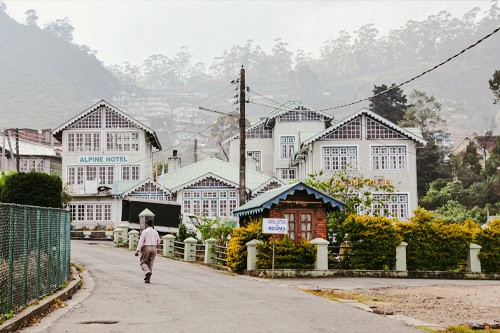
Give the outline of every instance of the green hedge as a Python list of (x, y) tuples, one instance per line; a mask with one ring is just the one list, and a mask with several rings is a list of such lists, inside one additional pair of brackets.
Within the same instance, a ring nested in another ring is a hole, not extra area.
[[(301, 241), (296, 243), (287, 236), (283, 237), (283, 238), (275, 240), (275, 269), (314, 269), (316, 257), (316, 247), (307, 241)], [(257, 246), (259, 253), (257, 263), (257, 268), (262, 269), (270, 269), (272, 266), (272, 257), (273, 247), (272, 240)]]
[(243, 271), (247, 266), (247, 254), (246, 243), (254, 239), (263, 240), (267, 237), (262, 234), (262, 220), (258, 221), (254, 221), (250, 222), (247, 226), (234, 229), (231, 234), (231, 238), (228, 243), (227, 252), (227, 261), (226, 266), (230, 268), (234, 271)]
[(35, 171), (27, 173), (14, 173), (5, 176), (0, 199), (1, 202), (47, 207), (60, 208), (62, 207), (61, 201), (62, 187), (62, 182), (60, 177), (56, 175), (51, 175)]
[(481, 262), (481, 267), (482, 271), (487, 272), (500, 272), (500, 219), (496, 219), (488, 223), (488, 226), (487, 226), (476, 234), (474, 242), (482, 246), (479, 255)]
[(396, 259), (396, 246), (400, 244), (402, 240), (395, 227), (392, 220), (388, 218), (367, 216), (350, 215), (343, 224), (342, 229), (344, 233), (344, 239), (348, 246), (344, 251), (344, 256), (348, 256), (349, 265), (354, 269), (364, 269), (373, 270), (392, 269)]
[(447, 224), (423, 209), (417, 209), (414, 216), (407, 222), (402, 222), (398, 224), (398, 229), (403, 237), (404, 241), (408, 243), (406, 255), (407, 259), (407, 268), (411, 271), (457, 271), (462, 268), (461, 264), (465, 261), (475, 228), (471, 224), (457, 223)]

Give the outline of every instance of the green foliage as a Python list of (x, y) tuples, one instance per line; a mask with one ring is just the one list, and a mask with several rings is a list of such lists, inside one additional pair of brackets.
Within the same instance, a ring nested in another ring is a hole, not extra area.
[(486, 162), (485, 169), (487, 176), (500, 176), (500, 136), (498, 136), (495, 142), (495, 146), (490, 153), (490, 156)]
[[(402, 120), (405, 114), (407, 107), (406, 103), (407, 103), (406, 95), (404, 95), (402, 89), (392, 84), (391, 90), (374, 97), (370, 99), (370, 103), (369, 108), (374, 112), (396, 124)], [(389, 89), (387, 85), (383, 84), (380, 86), (374, 86), (373, 93), (375, 95), (380, 93)]]
[(373, 202), (372, 193), (377, 192), (389, 193), (394, 191), (393, 185), (386, 185), (364, 177), (351, 175), (346, 171), (333, 172), (325, 177), (322, 170), (314, 174), (310, 174), (306, 182), (309, 185), (316, 188), (321, 191), (330, 195), (344, 203), (344, 209), (331, 212), (327, 217), (328, 223), (328, 236), (335, 236), (335, 243), (338, 244), (342, 243), (344, 239), (341, 231), (342, 225), (349, 215), (369, 211)]
[(191, 237), (196, 239), (197, 234), (196, 231), (188, 229), (184, 223), (180, 223), (179, 225), (179, 229), (177, 235), (176, 234), (178, 242), (182, 242), (186, 239)]
[(350, 215), (342, 225), (343, 237), (348, 246), (345, 250), (345, 254), (349, 256), (349, 262), (354, 269), (359, 269), (380, 270), (386, 267), (392, 268), (396, 259), (396, 246), (401, 243), (402, 238), (398, 233), (391, 219), (383, 217), (379, 217)]
[(436, 145), (432, 137), (423, 137), (428, 141), (427, 146), (417, 149), (416, 159), (417, 171), (417, 191), (419, 197), (423, 196), (430, 187), (430, 183), (438, 179), (447, 178), (451, 178), (451, 167), (444, 162), (445, 151)]
[(247, 225), (245, 227), (235, 228), (232, 233), (228, 244), (227, 251), (227, 261), (226, 265), (234, 271), (241, 271), (246, 268), (247, 260), (247, 254), (246, 243), (254, 239), (261, 240), (265, 240), (266, 236), (262, 234), (262, 220), (258, 221), (252, 221)]
[(231, 234), (234, 228), (234, 225), (225, 221), (221, 221), (221, 217), (217, 217), (213, 219), (206, 217), (202, 217), (200, 225), (197, 227), (200, 232), (202, 236), (202, 240), (206, 240), (212, 238), (216, 239), (216, 244), (220, 246), (225, 246), (228, 240), (228, 238)]
[(446, 222), (436, 217), (432, 213), (420, 208), (414, 211), (414, 215), (409, 222), (403, 222), (398, 224), (399, 233), (408, 244), (407, 249), (407, 264), (408, 270), (419, 271), (455, 271), (459, 269), (467, 256), (467, 252), (473, 236), (474, 230), (477, 230), (477, 225), (469, 220), (464, 223), (458, 223), (446, 224)]
[(482, 271), (487, 272), (500, 272), (500, 219), (495, 219), (497, 220), (490, 221), (487, 226), (475, 235), (474, 242), (482, 246), (479, 255), (481, 262), (481, 267)]
[(400, 121), (398, 125), (402, 127), (416, 127), (420, 128), (424, 137), (429, 137), (436, 132), (443, 132), (446, 126), (446, 121), (440, 116), (441, 109), (441, 105), (434, 96), (429, 96), (424, 92), (416, 90), (413, 90), (409, 97), (410, 97), (410, 105), (407, 110), (402, 121)]
[(59, 176), (55, 175), (49, 175), (44, 173), (32, 171), (28, 173), (13, 173), (5, 176), (2, 194), (0, 200), (1, 202), (37, 206), (58, 208), (62, 208), (62, 182)]
[[(275, 269), (313, 269), (315, 264), (316, 256), (316, 247), (305, 240), (297, 242), (292, 241), (288, 236), (285, 236), (280, 239), (275, 239)], [(272, 257), (273, 247), (272, 240), (270, 240), (258, 246), (259, 253), (257, 263), (257, 267), (261, 269), (270, 269), (272, 266)]]
[(457, 176), (462, 183), (464, 188), (468, 188), (473, 183), (482, 180), (480, 175), (481, 171), (481, 165), (476, 146), (472, 141), (468, 145), (464, 154), (462, 158), (462, 162), (457, 172)]
[(500, 103), (500, 71), (498, 70), (496, 70), (493, 75), (493, 77), (490, 81), (489, 79), (489, 86), (494, 96), (494, 102), (495, 104)]

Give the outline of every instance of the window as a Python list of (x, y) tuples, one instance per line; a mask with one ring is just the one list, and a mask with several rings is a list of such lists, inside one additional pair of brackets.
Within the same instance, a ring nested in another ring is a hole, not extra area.
[(183, 212), (187, 214), (190, 214), (191, 212), (191, 200), (183, 200)]
[(280, 156), (282, 159), (286, 159), (292, 157), (294, 151), (294, 147), (295, 137), (293, 136), (282, 136), (280, 139)]
[(272, 129), (267, 127), (266, 128), (264, 124), (261, 124), (254, 127), (246, 132), (246, 138), (272, 138)]
[(322, 140), (341, 139), (361, 139), (361, 116), (355, 119), (326, 135)]
[(233, 211), (237, 208), (237, 201), (232, 199), (230, 200), (229, 201), (229, 214), (232, 215), (233, 215)]
[(295, 240), (295, 213), (285, 213), (284, 216), (284, 218), (288, 220), (288, 227), (289, 225), (288, 233), (289, 237), (291, 240)]
[[(262, 171), (261, 156), (261, 151), (247, 151), (247, 165), (255, 165), (255, 171), (259, 172)], [(250, 170), (254, 170), (253, 168)]]
[(398, 218), (404, 219), (408, 218), (408, 194), (373, 194), (372, 215), (386, 216), (390, 216)]
[(68, 167), (68, 175), (67, 180), (68, 184), (73, 185), (75, 184), (75, 168), (73, 167)]
[(107, 132), (106, 135), (106, 150), (109, 152), (134, 152), (139, 151), (139, 132)]
[(78, 152), (95, 152), (100, 151), (100, 133), (93, 133), (88, 132), (84, 133), (68, 133), (68, 151), (71, 152), (77, 151)]
[(94, 219), (94, 205), (88, 204), (90, 205), (86, 205), (87, 214), (86, 218), (87, 216), (87, 221), (93, 221)]
[(81, 185), (83, 184), (84, 176), (84, 167), (76, 167), (76, 173), (77, 179), (76, 183), (77, 185)]
[(367, 118), (367, 139), (405, 139), (405, 137), (397, 132), (389, 128), (370, 118)]
[(87, 181), (95, 181), (97, 176), (96, 171), (97, 170), (96, 166), (87, 166), (86, 169), (86, 177)]
[(395, 171), (406, 170), (406, 164), (407, 166), (406, 157), (406, 146), (371, 146), (372, 160), (372, 170), (391, 170)]
[(223, 217), (227, 216), (227, 200), (221, 200), (219, 203), (219, 216)]
[(102, 221), (103, 219), (103, 214), (102, 205), (98, 204), (95, 208), (95, 220), (98, 221)]
[(292, 180), (296, 179), (296, 169), (294, 168), (290, 168), (288, 169), (280, 169), (281, 171), (281, 179), (286, 180)]
[(303, 122), (308, 121), (319, 122), (323, 121), (323, 117), (319, 114), (313, 111), (303, 110), (296, 110), (298, 111), (293, 110), (283, 114), (279, 116), (279, 121), (282, 122)]
[(20, 158), (20, 171), (23, 172), (29, 172), (35, 170), (33, 171), (43, 172), (44, 170), (44, 160), (42, 159)]
[(109, 204), (105, 204), (104, 207), (104, 221), (111, 221), (111, 205)]
[(134, 125), (126, 119), (118, 114), (110, 110), (106, 110), (105, 113), (105, 128), (130, 128), (134, 127)]
[(302, 213), (300, 214), (301, 218), (300, 226), (301, 230), (301, 235), (302, 239), (307, 240), (311, 240), (312, 232), (312, 214), (308, 213)]
[(331, 147), (323, 147), (322, 151), (323, 169), (326, 170), (344, 170), (348, 169), (352, 170), (357, 169), (357, 147), (337, 147), (333, 146)]
[(86, 205), (80, 204), (78, 205), (77, 206), (77, 220), (80, 221), (85, 221), (85, 206)]

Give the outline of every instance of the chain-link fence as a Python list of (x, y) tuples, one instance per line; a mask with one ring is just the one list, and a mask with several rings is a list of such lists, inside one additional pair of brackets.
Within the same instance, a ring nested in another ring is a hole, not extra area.
[(71, 219), (69, 211), (60, 209), (0, 203), (0, 315), (14, 311), (29, 303), (55, 291), (68, 281), (70, 277), (70, 225)]

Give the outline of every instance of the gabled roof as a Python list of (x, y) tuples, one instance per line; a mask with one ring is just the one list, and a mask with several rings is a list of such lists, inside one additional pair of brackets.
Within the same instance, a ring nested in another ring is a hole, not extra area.
[(113, 184), (111, 194), (113, 196), (126, 196), (137, 190), (145, 184), (148, 183), (152, 183), (164, 192), (169, 192), (159, 183), (155, 183), (151, 178), (147, 178), (147, 179), (139, 181), (135, 180), (127, 181), (115, 181)]
[[(249, 132), (256, 127), (263, 124), (267, 127), (269, 122), (282, 114), (292, 111), (310, 111), (319, 114), (324, 117), (328, 119), (334, 119), (334, 116), (320, 111), (315, 110), (305, 105), (302, 101), (298, 100), (291, 100), (293, 101), (288, 101), (262, 116), (260, 120), (249, 127), (245, 129), (245, 133)], [(239, 134), (237, 134), (221, 142), (222, 145), (234, 139), (239, 138)]]
[[(239, 181), (239, 166), (234, 164), (229, 163), (216, 158), (209, 158), (199, 162), (183, 167), (170, 173), (164, 174), (160, 176), (160, 181), (164, 187), (174, 192), (190, 186), (201, 180), (211, 176), (234, 187), (238, 187)], [(254, 171), (246, 170), (246, 189), (253, 191), (264, 186), (271, 181), (276, 181), (284, 185), (284, 183), (276, 178), (265, 175)]]
[[(41, 144), (23, 140), (19, 139), (19, 152), (20, 156), (29, 156), (52, 157), (58, 157), (53, 147), (46, 145)], [(8, 142), (9, 138), (5, 135), (5, 150), (10, 152), (10, 147)], [(13, 151), (11, 153), (15, 154), (15, 139), (10, 136), (11, 145)], [(4, 149), (3, 148), (3, 135), (0, 134), (0, 148)]]
[(345, 204), (320, 191), (302, 182), (292, 184), (268, 191), (253, 199), (238, 208), (233, 212), (236, 217), (259, 213), (270, 208), (281, 200), (285, 200), (287, 196), (295, 193), (295, 191), (304, 190), (310, 195), (314, 195), (316, 199), (320, 199), (325, 203), (331, 205), (331, 207), (337, 207), (342, 210)]
[(424, 145), (428, 143), (423, 139), (420, 129), (416, 128), (402, 128), (388, 120), (371, 111), (367, 109), (362, 109), (357, 112), (347, 117), (314, 136), (303, 142), (303, 146), (309, 144), (322, 138), (332, 132), (364, 114), (369, 117), (376, 120), (386, 126), (415, 141)]
[(123, 117), (133, 124), (137, 127), (143, 130), (148, 134), (147, 138), (152, 145), (159, 150), (162, 150), (161, 145), (157, 136), (156, 132), (149, 127), (140, 122), (136, 119), (130, 116), (124, 111), (123, 111), (103, 100), (101, 100), (82, 112), (72, 118), (52, 131), (52, 135), (62, 142), (62, 131), (85, 117), (100, 108), (105, 107), (109, 109)]

